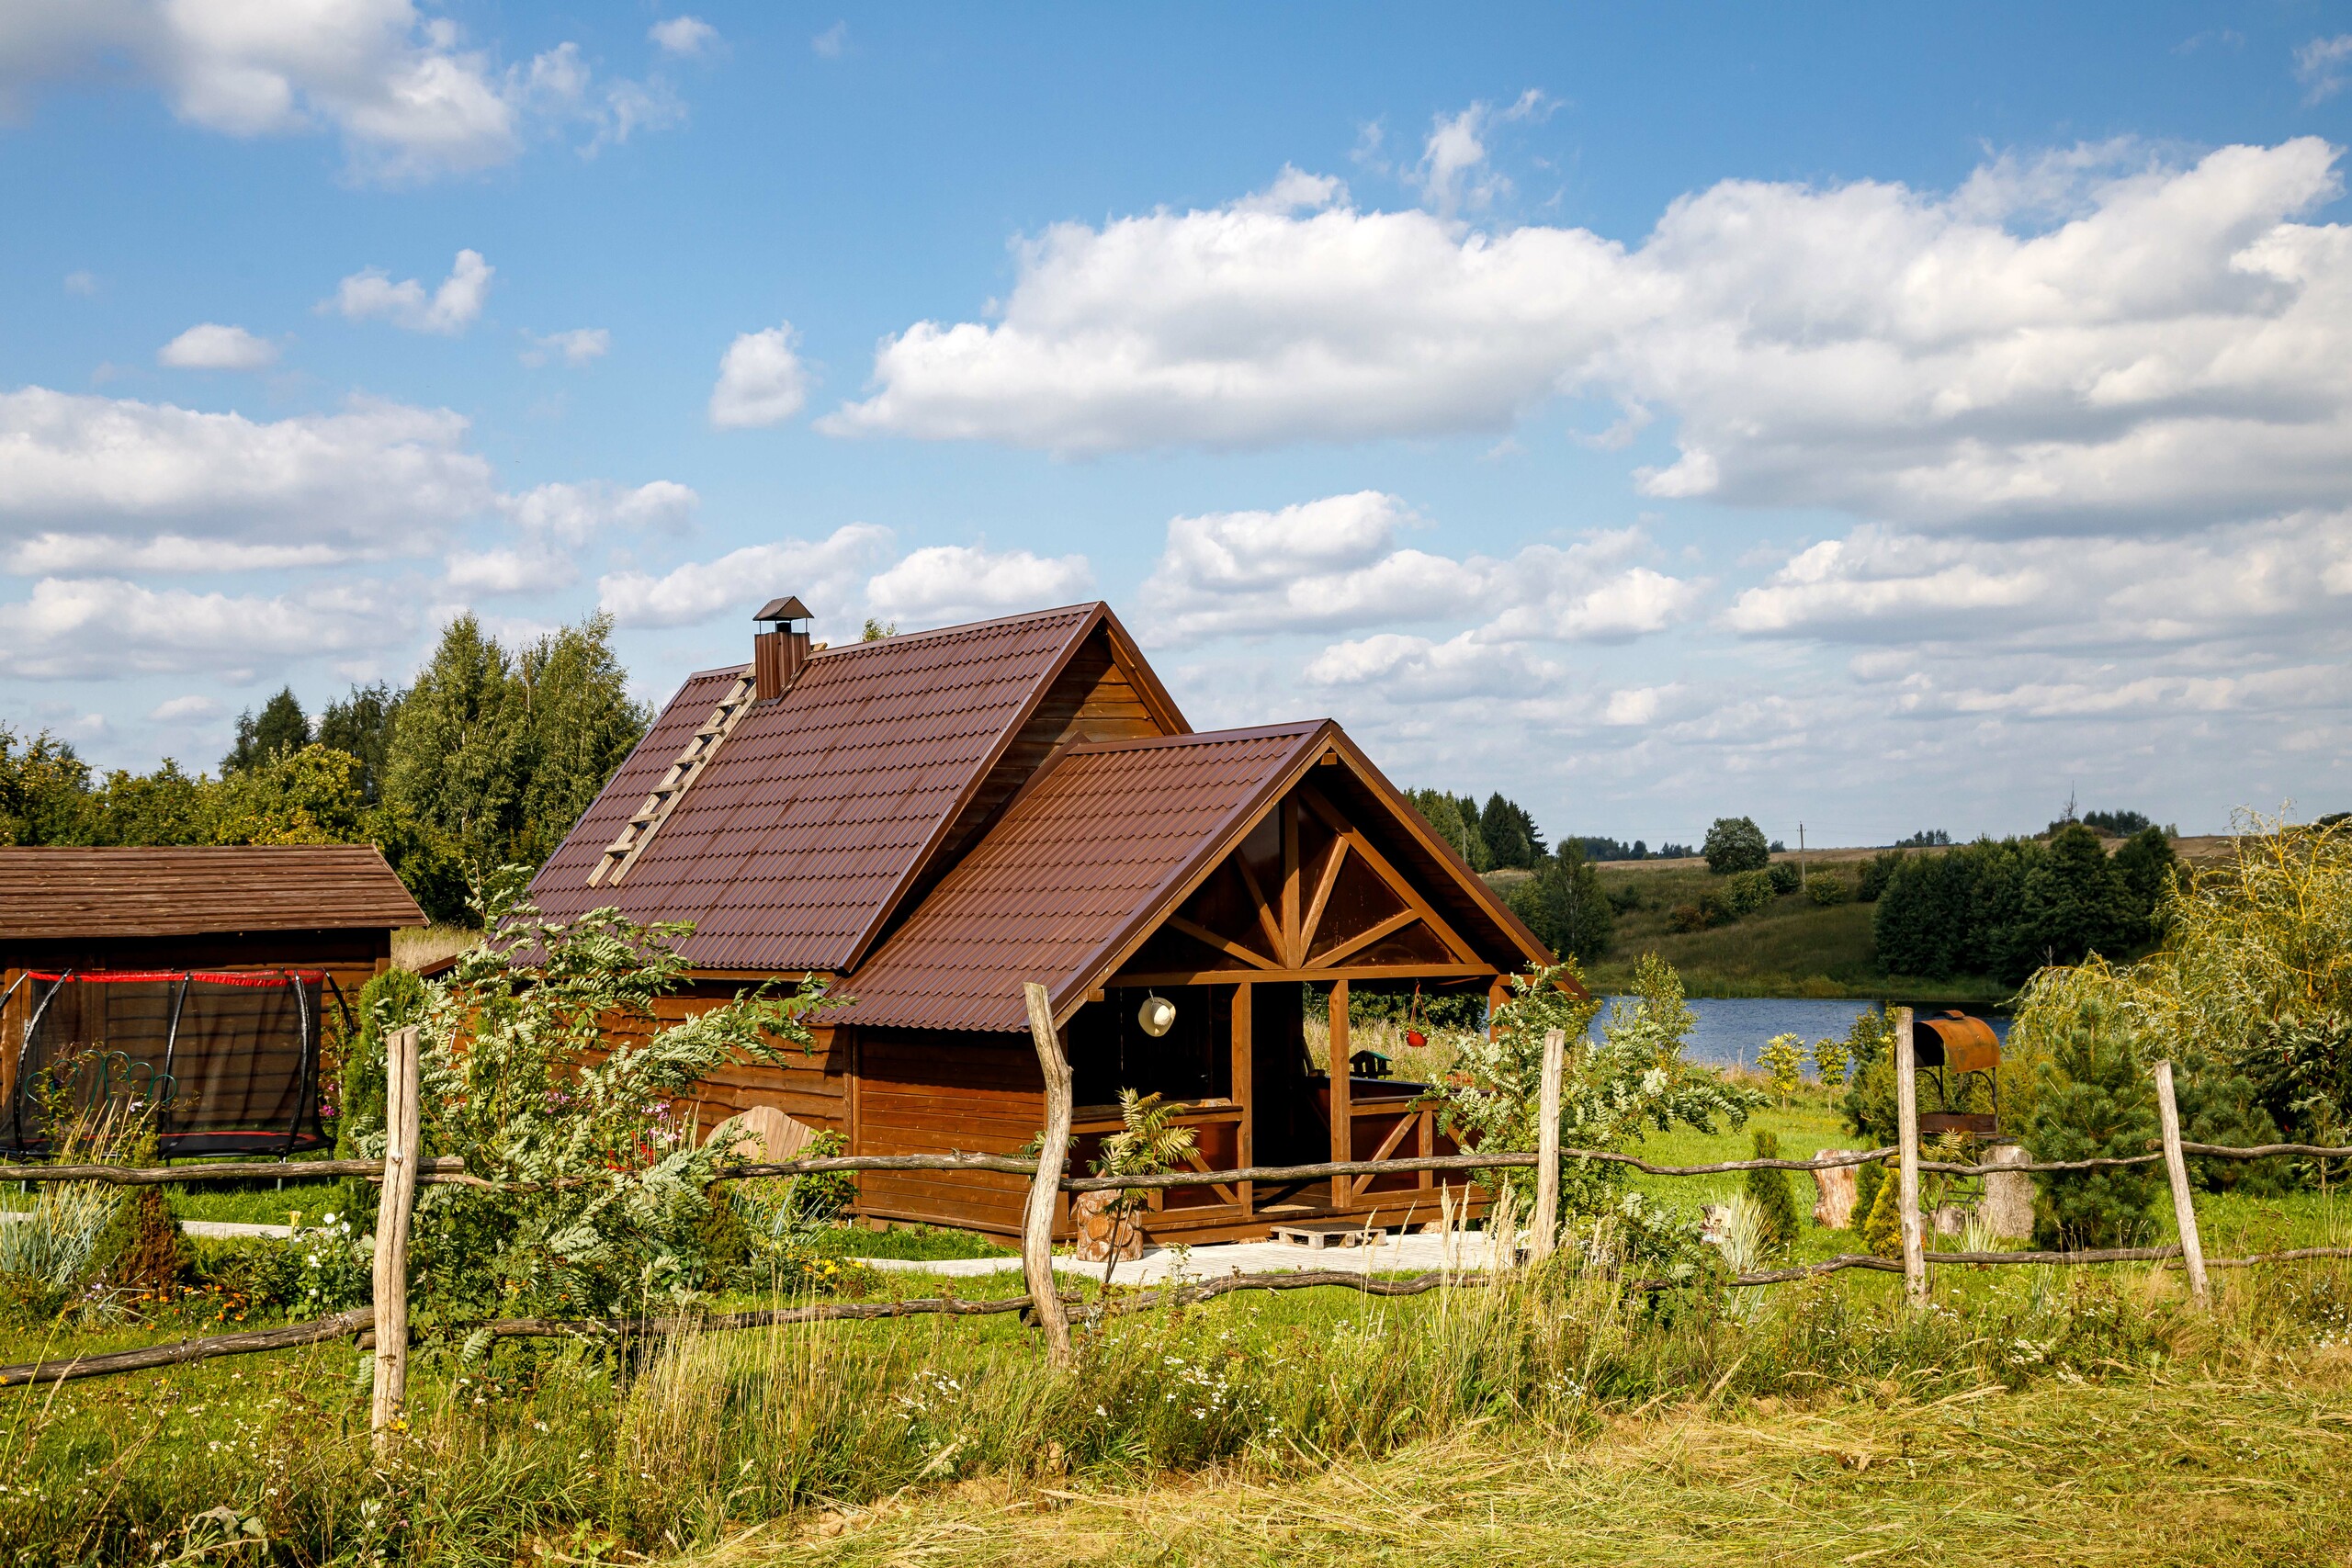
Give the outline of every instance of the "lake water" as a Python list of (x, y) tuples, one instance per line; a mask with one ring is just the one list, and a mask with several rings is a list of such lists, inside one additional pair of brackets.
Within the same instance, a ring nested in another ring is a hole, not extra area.
[[(1807, 1043), (1826, 1036), (1842, 1039), (1859, 1013), (1877, 1004), (1868, 999), (1756, 998), (1692, 998), (1686, 1002), (1698, 1021), (1685, 1046), (1690, 1060), (1709, 1065), (1756, 1066), (1759, 1052), (1771, 1038), (1783, 1032), (1800, 1035)], [(1985, 1019), (1997, 1035), (2005, 1040), (2010, 1021), (2007, 1014), (1978, 1005), (1959, 1010)], [(1940, 1014), (1949, 1004), (1914, 1004), (1922, 1014)]]

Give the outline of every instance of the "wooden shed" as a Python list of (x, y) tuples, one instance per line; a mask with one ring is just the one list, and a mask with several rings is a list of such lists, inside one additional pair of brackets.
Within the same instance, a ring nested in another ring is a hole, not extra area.
[[(1418, 1085), (1314, 1069), (1305, 1045), (1302, 986), (1329, 986), (1335, 1057), (1345, 1059), (1348, 987), (1371, 981), (1495, 995), (1504, 975), (1552, 956), (1330, 720), (1194, 733), (1108, 606), (1091, 604), (828, 649), (809, 647), (792, 599), (769, 605), (752, 664), (692, 676), (532, 886), (540, 908), (565, 918), (610, 904), (636, 920), (693, 920), (694, 993), (671, 1003), (679, 1012), (719, 1001), (747, 981), (826, 973), (854, 999), (832, 1016), (807, 1066), (736, 1069), (706, 1086), (705, 1126), (757, 1104), (845, 1134), (856, 1153), (1012, 1152), (1043, 1125), (1043, 1089), (1019, 992), (1025, 980), (1046, 984), (1072, 1064), (1080, 1103), (1075, 1161), (1115, 1125), (1120, 1089), (1166, 1093), (1196, 1130), (1203, 1169), (1447, 1150)], [(1221, 1187), (1172, 1190), (1148, 1221), (1157, 1238), (1204, 1240), (1262, 1235), (1272, 1224), (1338, 1215), (1385, 1224), (1434, 1217), (1438, 1198), (1429, 1178), (1333, 1179), (1274, 1190)], [(856, 1205), (863, 1215), (1012, 1234), (1020, 1225), (1021, 1181), (1001, 1175), (865, 1173)], [(1174, 1026), (1156, 1039), (1138, 1027), (1137, 1007), (1155, 994), (1175, 1004)]]
[[(274, 845), (185, 847), (0, 847), (0, 1139), (30, 1147), (17, 1093), (21, 1067), (48, 1034), (123, 1054), (149, 1072), (169, 1071), (185, 1080), (183, 1127), (164, 1129), (167, 1152), (198, 1153), (305, 1145), (319, 1140), (315, 1084), (320, 1044), (346, 999), (390, 964), (392, 930), (426, 923), (420, 909), (374, 846)], [(218, 1115), (193, 1115), (198, 1100), (207, 1098)]]

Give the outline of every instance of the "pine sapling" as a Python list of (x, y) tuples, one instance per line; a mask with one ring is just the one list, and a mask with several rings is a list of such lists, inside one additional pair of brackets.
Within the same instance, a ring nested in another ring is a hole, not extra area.
[[(1799, 1210), (1788, 1170), (1756, 1168), (1746, 1172), (1746, 1192), (1759, 1213), (1766, 1241), (1775, 1254), (1785, 1253), (1796, 1241), (1800, 1224)], [(1774, 1159), (1781, 1157), (1778, 1134), (1759, 1130), (1754, 1134), (1755, 1158)]]

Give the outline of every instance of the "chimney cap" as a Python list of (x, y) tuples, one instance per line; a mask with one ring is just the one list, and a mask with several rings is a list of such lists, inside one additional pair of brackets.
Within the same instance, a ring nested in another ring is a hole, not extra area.
[(763, 623), (813, 618), (813, 613), (796, 596), (787, 595), (770, 602), (755, 614), (752, 618), (755, 622)]

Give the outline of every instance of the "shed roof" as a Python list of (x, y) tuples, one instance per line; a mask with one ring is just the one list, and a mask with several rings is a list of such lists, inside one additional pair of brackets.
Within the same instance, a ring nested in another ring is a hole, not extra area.
[(533, 900), (548, 914), (567, 919), (609, 904), (635, 921), (695, 921), (681, 953), (700, 968), (751, 971), (846, 970), (859, 960), (946, 840), (959, 816), (1069, 659), (1094, 631), (1106, 629), (1178, 728), (1182, 721), (1105, 604), (1089, 604), (817, 651), (784, 696), (746, 711), (616, 886), (588, 885), (598, 860), (741, 672), (741, 666), (692, 676), (531, 885)]
[(424, 915), (373, 845), (257, 845), (187, 847), (0, 847), (0, 941), (175, 936), (266, 931), (381, 929), (424, 925)]
[(1184, 881), (1186, 872), (1248, 819), (1301, 760), (1314, 755), (1327, 721), (1133, 742), (1071, 746), (1038, 777), (849, 984), (855, 1023), (928, 1028), (1011, 1030), (1026, 1026), (1020, 984), (1041, 980), (1054, 995), (1057, 1014), (1091, 966)]

